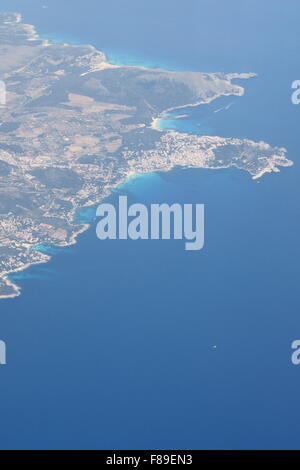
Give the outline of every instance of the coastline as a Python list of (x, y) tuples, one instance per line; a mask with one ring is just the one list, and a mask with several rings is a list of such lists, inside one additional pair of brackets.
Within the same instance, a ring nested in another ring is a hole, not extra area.
[[(165, 115), (173, 111), (190, 107), (196, 107), (202, 104), (208, 104), (222, 96), (243, 96), (245, 91), (243, 87), (238, 85), (234, 85), (231, 91), (215, 93), (212, 97), (205, 98), (195, 102), (168, 108), (151, 120), (150, 128), (157, 131), (167, 133), (169, 130), (160, 128), (160, 122), (165, 119)], [(41, 259), (30, 262), (10, 271), (5, 272), (1, 274), (0, 279), (9, 287), (14, 291), (10, 294), (6, 295), (0, 295), (0, 299), (18, 297), (21, 292), (21, 288), (13, 281), (9, 279), (9, 275), (25, 270), (32, 266), (49, 262), (52, 256), (47, 254), (43, 253)], [(102, 55), (102, 59), (94, 65), (88, 71), (83, 73), (83, 75), (106, 69), (113, 68), (131, 67), (136, 69), (149, 70), (148, 67), (140, 65), (128, 65), (124, 64), (120, 65), (110, 63), (105, 54), (100, 51)], [(146, 171), (140, 172), (129, 172), (122, 177), (117, 183), (110, 184), (104, 191), (103, 195), (96, 204), (100, 204), (104, 200), (117, 188), (123, 185), (134, 176), (152, 173), (155, 171)], [(78, 236), (86, 231), (90, 228), (91, 223), (78, 223), (78, 228), (72, 232), (69, 239), (57, 244), (52, 244), (52, 246), (63, 247), (71, 246), (76, 244)], [(30, 35), (29, 40), (41, 40), (43, 46), (47, 47), (51, 45), (51, 37), (48, 39), (42, 39), (48, 37), (45, 35), (39, 36), (32, 25), (25, 25)], [(240, 79), (248, 79), (257, 75), (253, 73), (234, 73), (222, 75), (223, 80), (233, 85), (231, 80)], [(87, 207), (95, 204), (94, 201), (83, 206), (73, 206), (68, 214), (68, 219), (71, 223), (76, 225), (76, 212), (81, 208)], [(271, 166), (261, 171), (259, 174), (252, 176), (253, 179), (258, 179), (266, 173), (274, 170)], [(228, 168), (229, 164), (224, 166), (214, 167), (214, 169), (219, 169)], [(184, 114), (172, 117), (174, 119), (184, 118)], [(166, 167), (160, 171), (170, 171), (170, 167)], [(93, 50), (97, 50), (93, 45), (86, 45)], [(19, 15), (17, 20), (21, 22), (23, 16)], [(56, 42), (56, 44), (67, 44), (64, 42)], [(201, 166), (201, 168), (212, 168), (208, 166)], [(156, 68), (157, 71), (165, 69)], [(29, 250), (35, 249), (30, 247)], [(220, 74), (215, 74), (219, 77)]]
[[(157, 117), (153, 118), (150, 127), (155, 130), (161, 132), (168, 132), (168, 129), (162, 129), (159, 124), (160, 122), (169, 118), (169, 117), (164, 116), (168, 113), (174, 111), (191, 107), (196, 107), (202, 105), (209, 104), (221, 97), (230, 96), (243, 96), (245, 92), (244, 87), (237, 85), (237, 93), (221, 93), (217, 94), (212, 97), (198, 101), (194, 103), (190, 103), (178, 106), (168, 108), (158, 115)], [(255, 73), (250, 73), (246, 74), (242, 73), (240, 74), (227, 74), (226, 77), (230, 83), (235, 79), (250, 79), (255, 77), (258, 75)], [(180, 119), (186, 117), (186, 113), (182, 115), (176, 115), (172, 116), (173, 120)]]
[[(15, 273), (21, 272), (26, 270), (33, 266), (47, 263), (51, 260), (54, 255), (51, 255), (38, 250), (44, 258), (38, 261), (33, 262), (25, 264), (25, 265), (4, 273), (0, 277), (6, 285), (14, 290), (14, 293), (6, 295), (0, 295), (0, 299), (16, 298), (21, 295), (22, 290), (17, 283), (10, 279), (9, 276)], [(91, 225), (89, 224), (80, 224), (81, 228), (73, 233), (70, 238), (70, 240), (59, 245), (52, 244), (53, 247), (63, 248), (75, 245), (77, 242), (77, 237), (82, 233), (83, 233), (89, 229)], [(34, 247), (30, 248), (34, 250)]]
[[(1, 274), (0, 279), (4, 281), (5, 285), (13, 289), (13, 293), (5, 295), (0, 295), (0, 299), (11, 299), (19, 297), (21, 295), (22, 291), (21, 287), (15, 282), (8, 277), (15, 273), (21, 272), (26, 270), (33, 266), (48, 263), (54, 255), (49, 254), (39, 251), (44, 258), (34, 262), (27, 263), (22, 266), (10, 271), (7, 271)], [(100, 204), (104, 200), (111, 195), (114, 190), (122, 187), (127, 181), (138, 176), (138, 173), (129, 172), (119, 181), (110, 187), (112, 188), (106, 190), (102, 198), (95, 204), (89, 204), (82, 206), (74, 207), (69, 216), (73, 219), (72, 223), (76, 225), (76, 214), (78, 210)], [(69, 240), (60, 244), (51, 244), (51, 246), (59, 248), (66, 248), (77, 244), (77, 237), (91, 228), (91, 223), (78, 223), (78, 229), (71, 235)], [(34, 247), (30, 248), (34, 250)]]

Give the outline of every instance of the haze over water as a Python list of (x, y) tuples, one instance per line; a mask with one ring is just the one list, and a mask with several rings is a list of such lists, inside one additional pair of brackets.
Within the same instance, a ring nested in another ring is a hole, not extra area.
[[(177, 6), (168, 0), (145, 5), (140, 2), (92, 1), (48, 1), (49, 8), (41, 8), (42, 2), (3, 1), (2, 9), (22, 11), (27, 22), (36, 24), (39, 33), (91, 43), (110, 54), (114, 60), (141, 61), (146, 64), (202, 71), (257, 72), (259, 78), (243, 81), (247, 93), (241, 98), (227, 98), (233, 106), (214, 114), (214, 104), (208, 106), (207, 117), (201, 107), (186, 110), (189, 117), (172, 124), (179, 130), (265, 141), (288, 149), (288, 157), (296, 163), (278, 174), (267, 175), (256, 183), (244, 172), (236, 170), (175, 170), (169, 173), (147, 175), (129, 180), (119, 191), (128, 194), (130, 202), (154, 203), (159, 202), (204, 203), (206, 207), (206, 245), (201, 252), (186, 252), (182, 241), (98, 241), (94, 223), (90, 230), (79, 237), (77, 245), (58, 252), (48, 264), (30, 268), (19, 282), (23, 289), (22, 297), (0, 302), (0, 337), (8, 343), (8, 365), (0, 369), (0, 448), (9, 448), (299, 448), (300, 414), (297, 393), (300, 383), (300, 370), (291, 364), (291, 342), (300, 337), (298, 281), (299, 277), (299, 140), (297, 136), (300, 108), (291, 104), (291, 82), (299, 77), (298, 61), (300, 7), (296, 1), (289, 1), (285, 11), (279, 1), (220, 2), (212, 1), (189, 1)], [(119, 193), (115, 192), (108, 200), (116, 203)]]

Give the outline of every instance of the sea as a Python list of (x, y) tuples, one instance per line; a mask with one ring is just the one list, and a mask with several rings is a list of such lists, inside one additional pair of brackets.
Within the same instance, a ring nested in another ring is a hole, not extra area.
[(111, 62), (207, 72), (257, 72), (257, 78), (243, 81), (245, 96), (221, 98), (209, 104), (182, 110), (186, 117), (178, 120), (171, 114), (159, 123), (162, 128), (192, 133), (263, 140), (274, 146), (285, 147), (294, 166), (256, 180), (241, 170), (176, 169), (167, 173), (154, 173), (132, 177), (110, 195), (108, 201), (116, 204), (120, 194), (127, 194), (129, 202), (154, 203), (204, 203), (206, 212), (205, 247), (200, 252), (187, 252), (181, 240), (98, 240), (95, 232), (96, 222), (94, 209), (78, 211), (78, 222), (90, 222), (90, 229), (79, 236), (77, 244), (63, 249), (46, 246), (36, 248), (53, 255), (49, 263), (32, 267), (12, 276), (22, 288), (22, 295), (16, 299), (0, 300), (0, 338), (7, 343), (7, 365), (0, 367), (0, 449), (300, 449), (300, 411), (298, 395), (300, 384), (300, 368), (291, 363), (291, 343), (300, 337), (299, 291), (300, 177), (299, 133), (300, 107), (291, 104), (291, 82), (299, 78), (299, 2), (290, 0), (284, 9), (281, 1), (171, 1), (105, 0), (39, 1), (1, 0), (1, 10), (21, 11), (26, 22), (35, 24), (39, 33), (55, 42), (90, 43), (107, 53)]

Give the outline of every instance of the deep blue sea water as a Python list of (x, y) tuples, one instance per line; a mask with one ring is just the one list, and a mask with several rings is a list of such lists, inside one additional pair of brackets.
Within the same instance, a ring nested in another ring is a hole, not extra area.
[[(188, 118), (164, 123), (169, 127), (186, 131), (264, 140), (273, 145), (285, 146), (295, 165), (277, 174), (267, 175), (257, 182), (239, 170), (175, 170), (169, 173), (146, 175), (131, 179), (108, 199), (113, 202), (125, 192), (133, 203), (175, 202), (206, 203), (206, 244), (201, 252), (186, 252), (181, 241), (100, 241), (95, 237), (95, 220), (90, 230), (79, 237), (77, 245), (62, 250), (54, 249), (54, 256), (48, 264), (33, 267), (18, 277), (24, 293), (18, 299), (0, 301), (0, 338), (7, 341), (8, 365), (0, 368), (0, 448), (89, 448), (117, 449), (148, 448), (299, 448), (300, 414), (297, 391), (300, 385), (300, 369), (290, 363), (291, 342), (300, 337), (299, 302), (299, 147), (298, 126), (300, 109), (290, 103), (290, 82), (300, 77), (297, 62), (299, 43), (297, 28), (300, 12), (297, 2), (291, 0), (286, 11), (280, 2), (223, 2), (210, 1), (164, 2), (153, 1), (147, 7), (137, 1), (121, 2), (67, 1), (62, 4), (54, 0), (43, 10), (39, 1), (9, 1), (9, 7), (23, 11), (26, 21), (36, 24), (41, 33), (80, 42), (90, 42), (110, 53), (115, 62), (122, 61), (206, 71), (256, 71), (260, 77), (245, 82), (246, 94), (241, 98), (226, 98), (231, 108), (213, 112), (225, 106), (223, 100), (207, 106), (187, 109)], [(93, 213), (81, 213), (78, 218), (83, 221)]]

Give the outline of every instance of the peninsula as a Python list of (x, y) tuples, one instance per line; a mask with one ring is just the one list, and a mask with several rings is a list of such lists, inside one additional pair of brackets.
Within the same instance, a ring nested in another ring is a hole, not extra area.
[(265, 142), (186, 134), (174, 131), (158, 131), (154, 123), (162, 114), (172, 110), (205, 103), (225, 95), (243, 95), (244, 89), (233, 81), (252, 78), (253, 73), (239, 74), (180, 72), (132, 66), (117, 66), (108, 63), (105, 54), (89, 45), (53, 44), (39, 38), (34, 26), (24, 24), (19, 13), (0, 14), (0, 79), (6, 86), (6, 104), (0, 106), (0, 298), (14, 297), (20, 294), (20, 288), (8, 278), (10, 273), (26, 269), (30, 265), (46, 262), (50, 257), (35, 248), (40, 245), (66, 246), (75, 243), (77, 235), (89, 226), (76, 224), (75, 215), (79, 208), (96, 204), (106, 197), (131, 174), (158, 171), (168, 171), (176, 166), (188, 168), (225, 168), (233, 166), (246, 171), (255, 179), (267, 172), (279, 171), (278, 167), (292, 165), (283, 148), (273, 148)]

